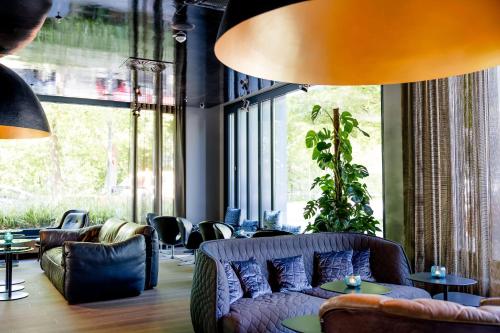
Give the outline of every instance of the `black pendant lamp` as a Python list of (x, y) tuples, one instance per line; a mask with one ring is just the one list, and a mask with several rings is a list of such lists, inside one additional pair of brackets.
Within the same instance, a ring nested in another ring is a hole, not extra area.
[(347, 85), (400, 83), (441, 78), (480, 70), (500, 64), (500, 0), (294, 0), (230, 0), (223, 18), (215, 48), (216, 57), (227, 66), (243, 73), (266, 79), (293, 83)]
[[(0, 64), (0, 139), (17, 139), (46, 137), (50, 135), (50, 128), (41, 104), (29, 86), (15, 72)], [(41, 27), (51, 6), (52, 0), (10, 0), (4, 2), (0, 11), (0, 57), (6, 55), (14, 53), (32, 41)]]
[(50, 135), (50, 128), (41, 104), (31, 89), (22, 78), (17, 75), (14, 71), (0, 64), (0, 139), (12, 139), (35, 138), (45, 137)]

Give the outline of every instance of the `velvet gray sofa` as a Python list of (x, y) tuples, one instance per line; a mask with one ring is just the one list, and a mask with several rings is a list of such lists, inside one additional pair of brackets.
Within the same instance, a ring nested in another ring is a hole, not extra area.
[(408, 277), (411, 272), (407, 257), (399, 244), (376, 237), (352, 233), (320, 233), (314, 234), (272, 237), (268, 238), (218, 240), (203, 243), (200, 247), (194, 273), (191, 300), (191, 316), (194, 329), (196, 333), (235, 332), (292, 332), (281, 325), (281, 321), (290, 317), (309, 314), (318, 314), (320, 307), (325, 300), (338, 294), (325, 291), (316, 286), (311, 289), (300, 292), (275, 292), (252, 299), (243, 297), (232, 304), (229, 303), (228, 282), (221, 261), (246, 260), (254, 256), (261, 266), (264, 274), (268, 276), (267, 260), (299, 255), (303, 255), (305, 267), (309, 282), (312, 282), (314, 261), (314, 252), (321, 252), (371, 249), (370, 262), (372, 273), (377, 282), (390, 286), (393, 290), (387, 296), (394, 298), (431, 298), (426, 291), (413, 287)]

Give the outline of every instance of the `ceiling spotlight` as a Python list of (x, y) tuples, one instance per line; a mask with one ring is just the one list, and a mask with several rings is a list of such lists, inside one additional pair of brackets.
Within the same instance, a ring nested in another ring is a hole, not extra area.
[(57, 23), (61, 23), (61, 22), (63, 18), (60, 14), (60, 12), (58, 11), (56, 16), (55, 17)]
[(184, 43), (187, 39), (187, 34), (185, 32), (181, 31), (178, 32), (172, 36), (176, 41), (180, 43)]
[(300, 86), (299, 84), (299, 89), (307, 93), (309, 88), (310, 88), (310, 85), (308, 84), (301, 84)]

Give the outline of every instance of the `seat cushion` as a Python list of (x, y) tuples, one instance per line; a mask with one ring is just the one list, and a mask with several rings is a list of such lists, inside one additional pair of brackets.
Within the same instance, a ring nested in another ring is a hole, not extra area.
[(122, 220), (114, 218), (110, 218), (112, 219), (107, 220), (101, 228), (99, 233), (98, 240), (101, 243), (113, 243), (115, 240), (116, 235), (118, 234), (119, 230), (126, 222)]
[(221, 318), (224, 332), (246, 332), (250, 333), (273, 332), (291, 332), (287, 328), (283, 327), (281, 323), (284, 319), (302, 315), (319, 314), (319, 308), (325, 299), (310, 296), (297, 292), (280, 292), (260, 296), (254, 299), (242, 298), (233, 303), (230, 307), (230, 312)]
[[(410, 299), (427, 298), (431, 298), (430, 294), (426, 291), (422, 289), (414, 287), (409, 286), (405, 286), (392, 284), (380, 283), (381, 285), (391, 288), (391, 292), (383, 296), (385, 296), (400, 299)], [(311, 289), (303, 290), (302, 293), (313, 296), (325, 299), (341, 295), (340, 293), (332, 292), (324, 290), (319, 287), (316, 287)]]
[(62, 247), (56, 247), (51, 249), (44, 252), (41, 260), (41, 264), (42, 268), (46, 274), (49, 279), (61, 294), (64, 295), (64, 268), (62, 264)]

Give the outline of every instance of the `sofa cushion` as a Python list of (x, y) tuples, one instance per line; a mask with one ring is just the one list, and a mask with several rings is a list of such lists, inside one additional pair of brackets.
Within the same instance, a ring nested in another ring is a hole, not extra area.
[(134, 223), (127, 222), (129, 223), (124, 223), (118, 230), (114, 238), (113, 242), (119, 242), (124, 241), (136, 235), (143, 234), (144, 234), (144, 230), (150, 226), (145, 225), (141, 225)]
[(243, 289), (245, 297), (255, 298), (261, 295), (271, 293), (271, 288), (266, 278), (262, 273), (260, 266), (254, 258), (250, 258), (249, 260), (243, 261), (233, 261), (232, 263), (233, 267), (239, 278)]
[(351, 249), (346, 251), (336, 251), (321, 253), (315, 253), (316, 273), (316, 285), (320, 285), (331, 281), (338, 280), (342, 280), (347, 275), (352, 275), (353, 271), (352, 260), (353, 251)]
[(281, 230), (282, 225), (281, 220), (281, 213), (280, 209), (275, 211), (264, 211), (264, 228), (266, 229), (277, 230)]
[(372, 274), (370, 266), (370, 251), (368, 248), (367, 250), (357, 251), (353, 251), (352, 263), (353, 267), (353, 275), (360, 275), (361, 279), (365, 281), (376, 282)]
[(122, 220), (114, 218), (111, 218), (106, 221), (99, 231), (98, 242), (103, 243), (113, 243), (115, 240), (116, 235), (118, 234), (119, 230), (126, 222)]
[[(384, 295), (390, 297), (400, 299), (410, 299), (427, 298), (431, 298), (430, 294), (426, 291), (422, 289), (414, 287), (383, 283), (379, 284), (391, 288), (391, 292)], [(341, 295), (343, 294), (339, 293), (324, 290), (319, 287), (314, 287), (316, 288), (302, 290), (302, 293), (313, 296), (325, 299)]]
[(228, 224), (236, 228), (239, 227), (240, 223), (241, 209), (237, 208), (233, 208), (227, 207), (225, 216), (224, 223)]
[(64, 270), (62, 258), (62, 247), (56, 247), (51, 249), (44, 252), (41, 259), (41, 267), (45, 272), (49, 279), (60, 293), (64, 295)]
[(229, 262), (225, 261), (226, 262), (222, 262), (223, 267), (227, 277), (228, 283), (229, 294), (229, 298), (230, 304), (234, 303), (237, 300), (243, 297), (243, 290), (239, 279), (233, 268)]
[(302, 255), (298, 256), (269, 260), (272, 268), (271, 273), (271, 277), (272, 283), (278, 291), (300, 291), (311, 287), (307, 278)]
[(303, 315), (317, 314), (324, 299), (318, 298), (295, 292), (282, 292), (263, 295), (254, 299), (243, 298), (237, 301), (230, 306), (230, 312), (221, 318), (224, 332), (230, 332), (241, 333), (246, 332), (251, 333), (274, 332), (291, 332), (288, 329), (282, 326), (281, 322), (285, 319), (292, 317)]

